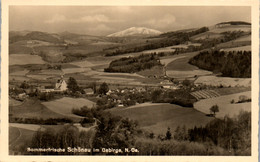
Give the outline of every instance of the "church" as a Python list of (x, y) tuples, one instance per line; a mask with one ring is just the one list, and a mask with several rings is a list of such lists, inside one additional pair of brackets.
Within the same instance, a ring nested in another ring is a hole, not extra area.
[(61, 76), (61, 79), (57, 80), (57, 81), (55, 85), (55, 91), (66, 91), (67, 89), (67, 84), (63, 78), (63, 76)]

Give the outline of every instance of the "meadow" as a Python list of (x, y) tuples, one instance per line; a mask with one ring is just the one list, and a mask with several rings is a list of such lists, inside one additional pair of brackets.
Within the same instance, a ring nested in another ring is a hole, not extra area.
[(25, 146), (30, 143), (34, 133), (36, 132), (31, 130), (20, 128), (10, 126), (9, 129), (9, 154), (18, 154), (22, 151), (21, 150), (25, 151), (26, 150)]
[(251, 102), (239, 103), (231, 103), (232, 100), (234, 100), (234, 102), (238, 102), (240, 96), (245, 96), (249, 98), (251, 98), (251, 91), (246, 91), (248, 92), (243, 92), (229, 95), (225, 95), (218, 97), (206, 99), (201, 100), (195, 103), (194, 104), (194, 108), (197, 110), (202, 112), (206, 114), (210, 114), (210, 109), (212, 106), (217, 104), (219, 107), (219, 112), (216, 113), (216, 117), (218, 118), (222, 118), (226, 115), (228, 115), (230, 117), (234, 117), (234, 116), (239, 114), (241, 110), (242, 111), (247, 111), (251, 112)]
[(50, 110), (54, 112), (63, 116), (78, 118), (83, 118), (72, 113), (72, 109), (80, 108), (84, 106), (91, 108), (95, 106), (95, 103), (89, 100), (81, 98), (77, 98), (63, 97), (63, 98), (51, 101), (46, 102), (42, 102), (42, 104), (48, 108)]
[(215, 86), (219, 86), (230, 87), (228, 86), (234, 87), (238, 86), (250, 87), (251, 85), (251, 78), (235, 78), (225, 77), (209, 76), (201, 76), (193, 83), (197, 84), (201, 84)]
[(251, 51), (251, 45), (245, 45), (247, 46), (243, 46), (232, 48), (225, 48), (224, 51), (232, 51), (230, 52), (235, 51)]
[(19, 65), (34, 64), (45, 64), (45, 63), (40, 56), (36, 55), (24, 54), (13, 54), (9, 56), (10, 62), (9, 60), (9, 65)]
[(49, 109), (45, 106), (39, 101), (34, 99), (30, 99), (23, 102), (23, 103), (16, 106), (12, 106), (10, 105), (9, 109), (9, 113), (12, 114), (12, 118), (40, 118), (44, 119), (53, 118), (64, 118), (65, 116), (61, 114), (55, 112)]
[(144, 129), (149, 132), (152, 132), (158, 135), (166, 133), (168, 127), (172, 128), (170, 130), (174, 130), (178, 127), (176, 126), (181, 126), (185, 125), (187, 129), (188, 128), (192, 128), (195, 126), (202, 126), (206, 124), (214, 118), (210, 117), (209, 117), (202, 113), (192, 108), (185, 108), (177, 105), (171, 104), (153, 104), (145, 103), (143, 104), (137, 105), (132, 107), (124, 108), (114, 108), (109, 110), (112, 114), (117, 115), (135, 120), (139, 123), (140, 127)]

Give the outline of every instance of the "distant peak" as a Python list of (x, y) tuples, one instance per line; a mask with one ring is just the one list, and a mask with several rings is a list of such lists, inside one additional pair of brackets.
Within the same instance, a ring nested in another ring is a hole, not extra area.
[(163, 32), (161, 32), (157, 30), (151, 29), (144, 27), (130, 27), (130, 28), (108, 35), (108, 37), (121, 37), (136, 36), (149, 36), (158, 35), (162, 33)]

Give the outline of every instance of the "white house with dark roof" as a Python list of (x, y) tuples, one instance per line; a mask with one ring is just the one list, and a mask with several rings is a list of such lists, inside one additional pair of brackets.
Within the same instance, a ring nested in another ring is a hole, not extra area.
[(67, 90), (67, 84), (63, 78), (62, 76), (61, 79), (59, 79), (55, 85), (55, 90), (63, 91)]

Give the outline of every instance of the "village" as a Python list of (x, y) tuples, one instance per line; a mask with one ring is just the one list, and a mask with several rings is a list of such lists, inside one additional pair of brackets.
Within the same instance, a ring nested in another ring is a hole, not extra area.
[[(176, 90), (182, 88), (183, 86), (182, 82), (173, 82), (170, 80), (166, 79), (163, 81), (161, 81), (159, 85), (148, 86), (138, 86), (134, 87), (114, 86), (112, 84), (111, 88), (108, 88), (108, 86), (105, 82), (103, 83), (107, 85), (106, 93), (102, 93), (98, 92), (96, 83), (95, 82), (95, 87), (87, 87), (83, 88), (83, 87), (78, 91), (77, 91), (71, 96), (76, 97), (86, 97), (86, 98), (95, 96), (96, 98), (100, 98), (104, 96), (105, 95), (108, 99), (108, 101), (112, 101), (116, 103), (118, 107), (124, 107), (123, 103), (125, 100), (130, 101), (131, 99), (124, 96), (134, 95), (138, 93), (147, 93), (151, 94), (151, 91), (155, 89), (170, 90)], [(54, 84), (46, 86), (42, 86), (38, 84), (27, 82), (25, 81), (21, 83), (16, 86), (10, 86), (10, 97), (14, 99), (19, 101), (23, 101), (27, 99), (27, 98), (34, 97), (41, 94), (52, 94), (60, 96), (67, 96), (73, 93), (68, 89), (68, 85), (65, 79), (61, 76), (54, 85)], [(190, 81), (187, 81), (186, 79), (186, 83)], [(77, 94), (79, 95), (74, 95)]]

